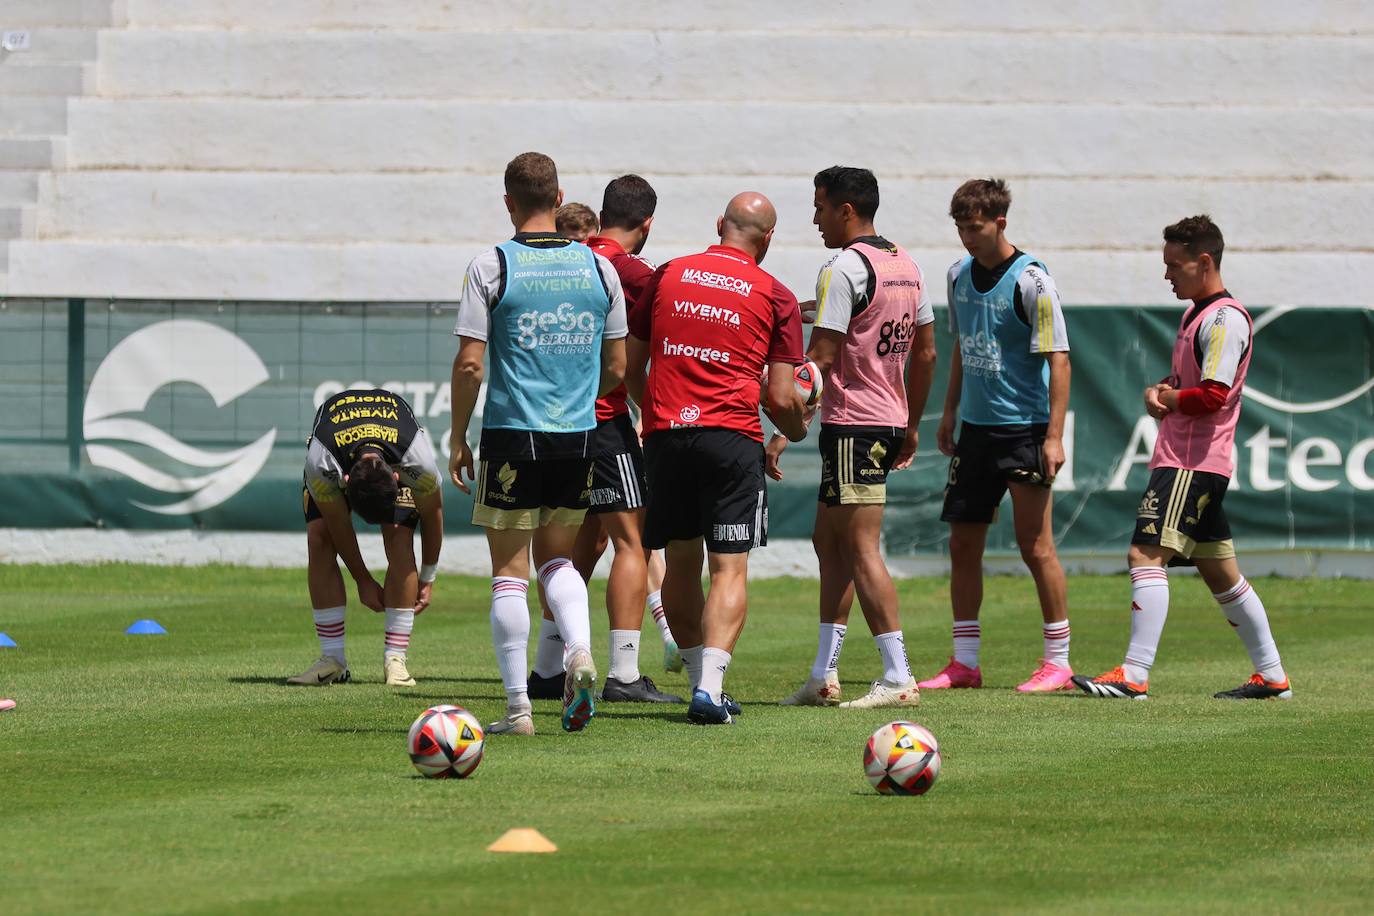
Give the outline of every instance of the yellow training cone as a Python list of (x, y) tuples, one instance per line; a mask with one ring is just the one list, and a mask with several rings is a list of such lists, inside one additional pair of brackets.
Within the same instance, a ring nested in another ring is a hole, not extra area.
[(530, 828), (517, 828), (509, 830), (487, 848), (488, 851), (497, 852), (520, 853), (552, 853), (557, 851), (557, 847), (546, 838), (537, 830)]

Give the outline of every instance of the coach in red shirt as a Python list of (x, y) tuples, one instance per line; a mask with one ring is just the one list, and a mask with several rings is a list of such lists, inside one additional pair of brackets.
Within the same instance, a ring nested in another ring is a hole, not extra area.
[[(805, 437), (805, 404), (794, 383), (794, 368), (804, 361), (798, 302), (791, 291), (758, 266), (768, 250), (776, 221), (774, 206), (760, 193), (743, 193), (732, 199), (716, 225), (721, 242), (701, 253), (671, 260), (656, 271), (630, 318), (629, 365), (625, 384), (642, 409), (646, 466), (650, 487), (643, 544), (650, 549), (666, 548), (667, 571), (663, 589), (693, 690), (689, 719), (699, 724), (729, 724), (740, 709), (722, 690), (724, 675), (745, 620), (748, 552), (766, 543), (767, 509), (762, 431), (759, 410), (763, 372), (767, 369), (767, 385), (762, 399), (769, 417), (794, 442)], [(710, 596), (702, 594), (700, 579), (704, 551), (710, 568)]]

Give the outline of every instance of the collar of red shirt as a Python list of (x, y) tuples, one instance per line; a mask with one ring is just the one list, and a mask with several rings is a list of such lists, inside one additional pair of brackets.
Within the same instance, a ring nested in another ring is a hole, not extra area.
[(716, 244), (708, 247), (707, 252), (725, 254), (742, 258), (748, 261), (752, 265), (757, 263), (753, 256), (741, 249), (731, 246)]
[(606, 253), (607, 257), (617, 254), (628, 254), (619, 242), (612, 238), (596, 235), (587, 239), (586, 243), (588, 247), (595, 249), (610, 249)]

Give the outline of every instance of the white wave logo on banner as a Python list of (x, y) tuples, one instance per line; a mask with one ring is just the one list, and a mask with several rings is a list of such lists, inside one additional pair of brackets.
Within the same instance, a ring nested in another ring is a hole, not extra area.
[(130, 500), (138, 507), (165, 515), (189, 514), (219, 505), (237, 493), (263, 468), (278, 432), (273, 428), (245, 447), (223, 452), (206, 451), (186, 444), (154, 425), (122, 414), (141, 413), (157, 390), (174, 382), (188, 382), (204, 388), (221, 408), (269, 379), (269, 374), (260, 357), (241, 338), (226, 329), (200, 320), (172, 319), (136, 331), (112, 348), (93, 376), (84, 409), (84, 434), (87, 442), (134, 442), (154, 449), (192, 468), (213, 469), (210, 473), (179, 477), (152, 467), (112, 445), (87, 444), (87, 454), (91, 465), (118, 472), (152, 489), (171, 494), (192, 494), (183, 500), (162, 506)]
[[(1248, 380), (1244, 392), (1244, 396), (1272, 409), (1294, 414), (1319, 413), (1340, 407), (1357, 399), (1374, 388), (1374, 376), (1342, 395), (1324, 400), (1300, 403), (1290, 402), (1265, 393), (1255, 388)], [(1297, 306), (1277, 306), (1268, 310), (1253, 322), (1253, 332), (1257, 335), (1266, 326), (1272, 323), (1284, 315), (1295, 310)]]

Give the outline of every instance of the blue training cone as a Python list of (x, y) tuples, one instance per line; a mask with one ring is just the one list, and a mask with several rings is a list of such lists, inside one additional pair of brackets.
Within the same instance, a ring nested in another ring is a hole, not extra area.
[(157, 621), (150, 619), (141, 619), (136, 621), (125, 631), (126, 635), (164, 635), (168, 632)]
[(18, 648), (18, 645), (5, 632), (0, 632), (0, 648)]

